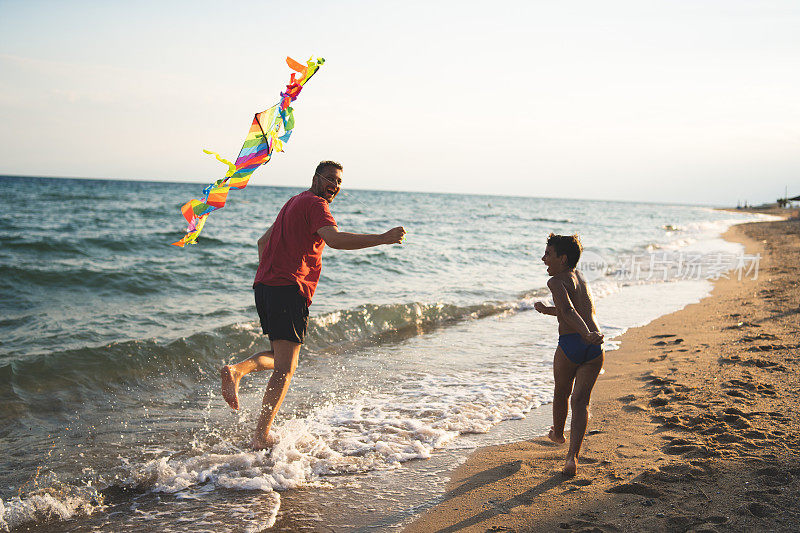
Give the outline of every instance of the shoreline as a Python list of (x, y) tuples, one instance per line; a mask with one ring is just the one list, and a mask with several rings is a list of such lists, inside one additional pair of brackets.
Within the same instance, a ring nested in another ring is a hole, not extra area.
[(798, 416), (799, 327), (800, 223), (797, 219), (734, 225), (722, 238), (744, 244), (747, 255), (761, 254), (758, 279), (719, 279), (708, 298), (622, 334), (620, 350), (609, 352), (605, 368), (593, 392), (590, 421), (577, 477), (568, 480), (559, 474), (567, 449), (543, 437), (477, 450), (452, 474), (444, 500), (407, 527), (406, 532), (567, 530), (619, 531), (624, 530), (679, 531), (794, 530), (800, 518), (800, 446)]

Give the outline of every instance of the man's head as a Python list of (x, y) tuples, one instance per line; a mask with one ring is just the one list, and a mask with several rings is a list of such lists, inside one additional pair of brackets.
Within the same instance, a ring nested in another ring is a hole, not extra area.
[(564, 236), (551, 233), (548, 238), (545, 251), (542, 260), (548, 268), (548, 274), (553, 275), (568, 269), (574, 269), (577, 265), (581, 255), (582, 247), (577, 235)]
[(311, 191), (318, 196), (322, 197), (329, 203), (333, 201), (334, 197), (338, 194), (342, 180), (342, 174), (343, 168), (341, 164), (334, 161), (326, 160), (319, 163), (316, 168), (312, 181)]

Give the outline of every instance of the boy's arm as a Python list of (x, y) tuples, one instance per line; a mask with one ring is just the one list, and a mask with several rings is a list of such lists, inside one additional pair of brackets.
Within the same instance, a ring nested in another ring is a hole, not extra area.
[(552, 278), (547, 283), (548, 287), (551, 291), (554, 303), (559, 315), (586, 341), (593, 343), (597, 335), (593, 335), (583, 320), (573, 306), (563, 282)]
[(543, 314), (554, 316), (558, 316), (558, 311), (556, 307), (552, 306), (547, 306), (541, 302), (535, 302), (534, 307), (535, 310)]

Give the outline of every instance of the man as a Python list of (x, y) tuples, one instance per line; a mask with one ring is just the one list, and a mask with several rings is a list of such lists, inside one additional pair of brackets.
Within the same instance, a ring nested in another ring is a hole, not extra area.
[(328, 206), (339, 192), (342, 179), (342, 165), (333, 161), (321, 161), (316, 168), (310, 189), (293, 197), (283, 206), (274, 223), (258, 241), (259, 265), (254, 282), (255, 300), (263, 331), (271, 341), (271, 350), (258, 353), (234, 365), (226, 365), (221, 369), (222, 393), (225, 400), (235, 410), (239, 408), (238, 388), (241, 378), (253, 371), (273, 370), (263, 400), (261, 410), (251, 445), (256, 450), (270, 448), (277, 442), (270, 429), (276, 414), (285, 396), (297, 365), (299, 352), (307, 327), (308, 311), (321, 271), (321, 255), (325, 244), (337, 249), (351, 250), (400, 243), (406, 233), (403, 227), (396, 227), (382, 234), (360, 234), (340, 232)]

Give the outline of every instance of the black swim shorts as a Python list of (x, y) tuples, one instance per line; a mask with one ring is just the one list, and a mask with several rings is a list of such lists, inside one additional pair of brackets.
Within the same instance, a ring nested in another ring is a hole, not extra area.
[(261, 284), (256, 284), (254, 290), (256, 307), (261, 323), (263, 333), (268, 336), (270, 340), (285, 340), (302, 344), (307, 328), (309, 313), (306, 298), (300, 294), (298, 285), (282, 286), (269, 286)]

